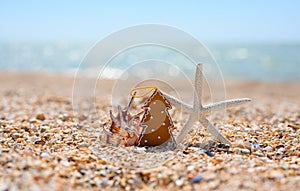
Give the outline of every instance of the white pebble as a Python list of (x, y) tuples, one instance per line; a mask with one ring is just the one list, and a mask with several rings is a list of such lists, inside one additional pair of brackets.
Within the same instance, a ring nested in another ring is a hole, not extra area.
[(62, 140), (62, 138), (60, 134), (55, 134), (54, 137), (58, 140)]
[(191, 165), (187, 167), (187, 170), (190, 171), (194, 170), (194, 166)]
[(50, 158), (50, 155), (47, 153), (45, 152), (41, 154), (41, 157), (44, 158)]
[(144, 147), (137, 147), (134, 149), (138, 152), (145, 152), (146, 150), (146, 148)]
[(70, 164), (67, 159), (63, 158), (65, 159), (63, 159), (59, 162), (64, 166), (68, 166), (66, 167), (70, 166)]
[(179, 179), (175, 181), (176, 186), (182, 186), (184, 182), (182, 179)]
[(14, 133), (13, 132), (12, 137), (14, 140), (20, 137), (20, 134), (18, 133)]
[(250, 152), (250, 150), (248, 149), (241, 149), (241, 154), (249, 154)]
[(270, 146), (265, 147), (263, 150), (266, 151), (273, 151), (274, 149)]
[(298, 143), (299, 140), (296, 138), (294, 138), (293, 141), (294, 143)]
[(83, 142), (84, 143), (78, 143), (78, 147), (80, 148), (84, 147), (88, 147), (89, 145), (88, 144)]

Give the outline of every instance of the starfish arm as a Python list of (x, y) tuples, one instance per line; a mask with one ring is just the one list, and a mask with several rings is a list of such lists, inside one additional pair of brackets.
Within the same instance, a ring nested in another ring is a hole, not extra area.
[(220, 110), (224, 108), (226, 108), (226, 109), (231, 107), (243, 104), (251, 101), (251, 99), (249, 98), (241, 98), (239, 99), (235, 99), (222, 101), (211, 104), (203, 107), (202, 114), (208, 114), (210, 112)]
[(200, 122), (203, 126), (207, 127), (208, 132), (214, 137), (218, 140), (224, 144), (227, 144), (231, 146), (231, 145), (230, 141), (221, 134), (218, 129), (211, 124), (206, 118), (202, 118), (201, 117)]
[(184, 140), (184, 139), (188, 133), (192, 126), (195, 121), (195, 116), (191, 115), (191, 117), (190, 115), (187, 121), (181, 130), (179, 134), (176, 138), (176, 143), (179, 144), (183, 142)]
[[(212, 111), (216, 111), (225, 108), (223, 107), (227, 108), (243, 104), (251, 101), (251, 99), (249, 98), (242, 98), (238, 99), (235, 99), (218, 102), (204, 106), (202, 111), (205, 115), (206, 114)], [(162, 92), (162, 93), (168, 100), (171, 104), (178, 108), (181, 108), (183, 111), (191, 114), (194, 113), (193, 107), (191, 105), (187, 104), (176, 98), (166, 93)]]
[(201, 103), (202, 95), (202, 84), (203, 80), (202, 71), (202, 64), (198, 64), (196, 67), (195, 84), (194, 96), (193, 105), (194, 110), (198, 110), (198, 109), (202, 108), (202, 101)]
[(161, 91), (161, 92), (163, 95), (163, 96), (167, 98), (167, 99), (171, 104), (172, 105), (173, 105), (178, 108), (180, 108), (184, 111), (188, 113), (194, 113), (194, 111), (191, 105), (187, 104), (180, 100), (166, 93)]

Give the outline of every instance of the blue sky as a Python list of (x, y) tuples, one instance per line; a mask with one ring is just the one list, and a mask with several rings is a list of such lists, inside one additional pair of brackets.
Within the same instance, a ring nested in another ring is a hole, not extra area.
[(289, 0), (283, 1), (276, 0), (272, 1), (262, 1), (258, 0), (246, 1), (235, 1), (231, 0), (225, 1), (170, 1), (162, 1), (154, 0), (146, 2), (144, 1), (109, 1), (105, 2), (87, 1), (50, 1), (46, 2), (29, 0), (27, 1), (21, 1), (11, 0), (11, 1), (0, 1), (0, 40), (19, 41), (46, 41), (50, 40), (95, 41), (106, 36), (110, 33), (119, 29), (138, 24), (151, 23), (165, 24), (177, 27), (192, 34), (203, 41), (210, 41), (214, 42), (225, 41), (259, 41), (300, 42), (300, 1), (293, 1)]

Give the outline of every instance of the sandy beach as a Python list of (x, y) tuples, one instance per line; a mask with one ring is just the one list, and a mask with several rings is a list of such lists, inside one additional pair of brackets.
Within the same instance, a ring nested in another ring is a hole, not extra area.
[[(234, 144), (230, 148), (213, 140), (200, 124), (196, 124), (183, 145), (172, 151), (148, 151), (142, 148), (132, 147), (116, 147), (101, 144), (99, 137), (102, 133), (102, 128), (110, 123), (108, 113), (110, 104), (104, 100), (98, 106), (97, 114), (94, 109), (88, 107), (79, 115), (74, 115), (72, 107), (72, 91), (74, 78), (56, 75), (21, 73), (6, 73), (2, 72), (0, 76), (0, 190), (109, 190), (282, 190), (300, 190), (300, 82), (287, 82), (273, 83), (249, 81), (225, 81), (227, 99), (246, 97), (251, 98), (253, 102), (227, 110), (226, 116), (220, 116), (216, 113), (211, 115), (211, 122)], [(173, 118), (175, 124), (179, 126), (184, 123), (185, 117), (179, 119)], [(107, 87), (113, 83), (108, 81)], [(203, 150), (203, 144), (208, 148)]]

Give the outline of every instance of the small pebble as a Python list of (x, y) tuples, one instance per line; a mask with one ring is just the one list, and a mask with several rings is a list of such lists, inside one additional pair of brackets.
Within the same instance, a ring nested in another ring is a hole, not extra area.
[(43, 133), (49, 129), (49, 127), (47, 126), (42, 126), (40, 132)]
[(241, 153), (244, 154), (249, 154), (250, 152), (250, 150), (248, 149), (241, 149)]
[(263, 150), (266, 151), (273, 151), (274, 149), (270, 146), (265, 147)]
[(206, 150), (205, 152), (209, 157), (213, 157), (214, 156), (214, 152), (213, 154), (210, 150)]
[(78, 146), (80, 148), (87, 147), (90, 146), (86, 143), (79, 143)]
[(259, 147), (261, 146), (257, 143), (251, 144), (252, 146), (252, 148), (257, 149), (261, 148)]
[(48, 153), (44, 152), (41, 154), (42, 159), (43, 158), (48, 158), (46, 159), (50, 158), (50, 155)]
[(41, 113), (40, 113), (36, 115), (36, 119), (43, 121), (46, 119), (45, 115)]
[(15, 141), (17, 139), (22, 135), (20, 133), (14, 133), (13, 132), (12, 137)]
[(276, 151), (275, 158), (278, 159), (282, 159), (283, 157), (283, 153), (279, 151), (277, 153)]
[(42, 140), (38, 140), (33, 143), (39, 145), (44, 145), (45, 143), (46, 142)]
[(55, 134), (54, 137), (58, 140), (62, 140), (62, 138), (60, 134)]
[(203, 176), (202, 175), (198, 175), (196, 176), (191, 179), (190, 178), (190, 182), (194, 183), (198, 183), (202, 181), (203, 180)]
[(195, 167), (191, 165), (187, 167), (187, 170), (190, 171), (194, 170)]
[(285, 148), (285, 146), (283, 145), (277, 145), (276, 148), (277, 149)]
[(67, 159), (62, 159), (60, 162), (61, 164), (67, 167), (70, 166), (70, 161), (69, 163)]
[(234, 148), (234, 152), (238, 154), (250, 154), (250, 150), (248, 149)]
[(253, 153), (255, 155), (259, 157), (264, 157), (265, 156), (261, 151), (257, 151)]
[(136, 147), (134, 150), (134, 152), (139, 153), (143, 153), (147, 150), (146, 149), (145, 147)]
[(183, 179), (177, 179), (175, 182), (176, 186), (182, 186), (184, 182)]

